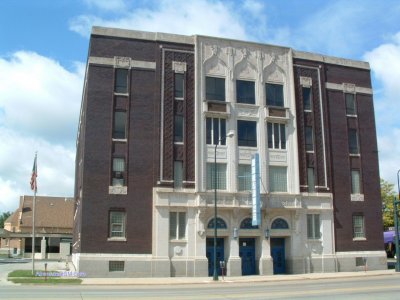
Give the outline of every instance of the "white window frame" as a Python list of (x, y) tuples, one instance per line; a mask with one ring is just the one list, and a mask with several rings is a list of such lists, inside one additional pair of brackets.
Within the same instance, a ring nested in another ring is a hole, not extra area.
[(307, 238), (311, 240), (317, 240), (321, 239), (321, 223), (320, 214), (310, 213), (312, 214), (307, 214)]
[(170, 240), (185, 240), (186, 238), (186, 225), (187, 221), (186, 216), (186, 212), (180, 211), (171, 211), (169, 214), (170, 221), (169, 224), (170, 224), (169, 233)]

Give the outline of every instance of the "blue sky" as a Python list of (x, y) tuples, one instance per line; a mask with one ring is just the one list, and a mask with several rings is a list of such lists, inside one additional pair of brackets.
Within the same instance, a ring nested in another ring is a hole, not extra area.
[(35, 151), (38, 151), (38, 193), (42, 195), (73, 196), (75, 144), (82, 90), (82, 86), (91, 25), (97, 25), (140, 30), (165, 32), (190, 35), (199, 34), (245, 40), (291, 47), (295, 49), (351, 59), (367, 61), (371, 64), (378, 140), (381, 178), (397, 184), (396, 173), (400, 166), (400, 41), (400, 1), (358, 0), (334, 1), (310, 0), (269, 0), (226, 1), (220, 0), (162, 0), (156, 1), (96, 0), (1, 0), (0, 6), (0, 212), (16, 209), (20, 195), (31, 194), (29, 183)]

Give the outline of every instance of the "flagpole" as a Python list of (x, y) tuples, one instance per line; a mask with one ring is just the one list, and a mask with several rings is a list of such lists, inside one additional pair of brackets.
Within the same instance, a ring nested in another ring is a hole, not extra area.
[(34, 193), (33, 201), (32, 206), (32, 275), (35, 275), (35, 207), (37, 188), (37, 150), (35, 153), (34, 165), (33, 166), (31, 181), (31, 189), (33, 189)]

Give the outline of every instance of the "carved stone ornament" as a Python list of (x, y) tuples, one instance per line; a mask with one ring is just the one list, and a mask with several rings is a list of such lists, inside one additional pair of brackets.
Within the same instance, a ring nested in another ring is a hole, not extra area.
[(131, 58), (127, 57), (123, 57), (115, 56), (114, 59), (114, 67), (117, 68), (130, 68)]
[(172, 64), (172, 68), (175, 72), (179, 73), (183, 73), (187, 71), (187, 66), (186, 62), (181, 62), (173, 61)]
[(109, 194), (125, 194), (123, 195), (127, 194), (127, 186), (109, 186)]
[(351, 93), (355, 93), (356, 89), (356, 88), (355, 84), (347, 83), (343, 83), (343, 88), (344, 92)]
[(310, 77), (306, 77), (300, 76), (300, 84), (301, 86), (310, 87), (312, 86), (312, 78)]

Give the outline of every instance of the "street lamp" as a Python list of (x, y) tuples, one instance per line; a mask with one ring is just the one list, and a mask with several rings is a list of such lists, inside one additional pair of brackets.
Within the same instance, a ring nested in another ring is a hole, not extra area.
[(224, 140), (228, 137), (230, 138), (234, 136), (234, 132), (235, 131), (231, 130), (224, 136), (220, 138), (217, 142), (215, 146), (214, 157), (214, 210), (214, 262), (213, 275), (213, 279), (214, 281), (218, 281), (217, 263), (217, 148), (220, 142)]

